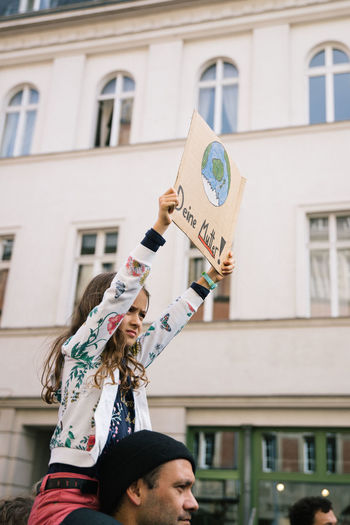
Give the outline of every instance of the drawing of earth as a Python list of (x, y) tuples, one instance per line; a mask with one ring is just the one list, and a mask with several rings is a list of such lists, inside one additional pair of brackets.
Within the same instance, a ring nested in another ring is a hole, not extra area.
[(231, 175), (229, 159), (225, 149), (221, 143), (214, 141), (207, 146), (203, 155), (201, 171), (204, 188), (209, 201), (215, 206), (219, 206), (223, 205), (227, 198), (230, 187), (231, 179)]

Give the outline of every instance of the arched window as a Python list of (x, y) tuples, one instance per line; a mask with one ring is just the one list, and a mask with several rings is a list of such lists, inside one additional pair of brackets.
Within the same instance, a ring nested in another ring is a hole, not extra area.
[(215, 63), (211, 64), (201, 75), (199, 83), (199, 97), (198, 108), (199, 112), (216, 134), (237, 132), (238, 82), (238, 70), (234, 65), (219, 58)]
[(10, 100), (5, 112), (4, 126), (2, 135), (1, 148), (1, 157), (7, 157), (25, 155), (30, 153), (39, 99), (39, 92), (27, 85), (15, 94)]
[(316, 53), (309, 62), (308, 77), (309, 75), (309, 120), (310, 124), (346, 120), (350, 119), (350, 58), (345, 52), (335, 47), (327, 46)]
[(131, 122), (134, 96), (135, 87), (135, 83), (133, 79), (121, 73), (105, 84), (98, 98), (98, 111), (97, 126), (95, 138), (95, 147), (101, 147), (128, 144), (130, 137)]

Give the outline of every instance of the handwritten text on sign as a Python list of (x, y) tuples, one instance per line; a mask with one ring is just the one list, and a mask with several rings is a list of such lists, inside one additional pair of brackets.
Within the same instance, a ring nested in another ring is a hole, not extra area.
[(199, 222), (197, 227), (197, 220), (192, 209), (192, 205), (186, 203), (184, 190), (182, 185), (178, 186), (179, 205), (176, 209), (178, 212), (182, 211), (182, 215), (187, 222), (194, 230), (199, 229), (197, 237), (200, 241), (214, 259), (218, 256), (217, 262), (220, 264), (220, 256), (226, 244), (225, 240), (221, 235), (220, 245), (219, 247), (215, 235), (215, 229), (211, 227), (209, 221), (205, 218)]

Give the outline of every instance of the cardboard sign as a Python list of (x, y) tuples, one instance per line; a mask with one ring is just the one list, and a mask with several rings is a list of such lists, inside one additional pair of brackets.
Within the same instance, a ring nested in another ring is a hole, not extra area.
[(173, 222), (183, 231), (206, 258), (213, 267), (220, 273), (220, 265), (231, 248), (238, 214), (246, 179), (241, 176), (236, 166), (228, 156), (223, 144), (199, 114), (194, 111), (187, 140), (174, 187), (179, 195), (179, 205), (173, 212)]

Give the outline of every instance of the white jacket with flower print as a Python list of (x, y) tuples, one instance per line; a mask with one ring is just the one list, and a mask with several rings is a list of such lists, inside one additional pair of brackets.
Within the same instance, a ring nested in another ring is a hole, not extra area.
[[(126, 263), (116, 275), (103, 297), (102, 302), (90, 312), (86, 321), (73, 336), (64, 343), (61, 350), (65, 358), (62, 376), (61, 387), (56, 396), (60, 403), (57, 426), (51, 440), (51, 454), (50, 463), (64, 463), (82, 467), (91, 467), (97, 462), (106, 442), (115, 399), (118, 390), (119, 370), (114, 371), (115, 385), (106, 379), (101, 390), (93, 385), (93, 378), (101, 362), (101, 354), (107, 342), (119, 325), (136, 298), (149, 272), (155, 252), (140, 244), (129, 257)], [(159, 320), (155, 322), (138, 339), (132, 349), (133, 355), (147, 368), (172, 339), (185, 325), (204, 300), (190, 287), (184, 294), (168, 307)], [(135, 413), (135, 430), (151, 429), (151, 425), (145, 387), (141, 387), (134, 391)]]

